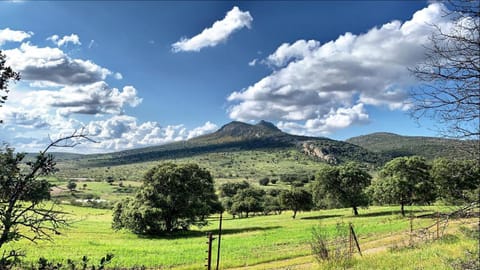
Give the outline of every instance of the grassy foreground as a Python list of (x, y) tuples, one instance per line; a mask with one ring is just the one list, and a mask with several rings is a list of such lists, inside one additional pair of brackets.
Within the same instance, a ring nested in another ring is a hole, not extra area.
[[(369, 246), (368, 242), (380, 241), (378, 245), (385, 247), (385, 243), (380, 243), (382, 238), (408, 231), (410, 224), (408, 218), (401, 217), (398, 212), (398, 207), (372, 207), (360, 211), (361, 216), (353, 217), (350, 209), (344, 209), (317, 211), (299, 214), (296, 220), (292, 220), (290, 211), (281, 215), (259, 216), (246, 219), (231, 219), (229, 215), (224, 219), (221, 255), (221, 268), (245, 267), (252, 268), (257, 264), (258, 269), (268, 269), (267, 264), (273, 269), (282, 268), (288, 260), (303, 258), (300, 263), (294, 263), (305, 269), (317, 268), (322, 269), (329, 266), (314, 262), (309, 244), (312, 228), (319, 226), (331, 237), (335, 236), (337, 223), (352, 223), (365, 249), (373, 249), (362, 258), (357, 257), (351, 267), (355, 269), (371, 269), (375, 264), (384, 269), (409, 269), (418, 263), (426, 261), (438, 267), (423, 267), (414, 269), (449, 269), (440, 265), (448, 265), (444, 258), (453, 258), (463, 256), (464, 249), (476, 249), (476, 241), (459, 236), (451, 236), (448, 241), (438, 241), (432, 244), (426, 244), (423, 248), (409, 249), (402, 249), (392, 252), (385, 248), (376, 251), (374, 247)], [(213, 217), (210, 225), (177, 235), (154, 238), (148, 238), (135, 235), (127, 231), (114, 231), (110, 228), (112, 215), (110, 210), (93, 209), (64, 205), (62, 210), (70, 214), (71, 227), (64, 229), (62, 235), (54, 235), (54, 242), (41, 242), (35, 245), (22, 240), (5, 248), (18, 248), (27, 253), (25, 261), (36, 262), (40, 256), (52, 261), (63, 262), (68, 258), (79, 260), (85, 254), (94, 262), (106, 254), (113, 253), (115, 257), (109, 267), (129, 267), (142, 265), (155, 269), (203, 269), (207, 248), (205, 235), (207, 231), (217, 232), (218, 221)], [(423, 217), (414, 220), (414, 228), (424, 227), (435, 222), (435, 218)], [(413, 208), (415, 215), (423, 215), (437, 211), (435, 207)], [(458, 226), (452, 222), (451, 227)], [(216, 240), (213, 249), (216, 251)]]

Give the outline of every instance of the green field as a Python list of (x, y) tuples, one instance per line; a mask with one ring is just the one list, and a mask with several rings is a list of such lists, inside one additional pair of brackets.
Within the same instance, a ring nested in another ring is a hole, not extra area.
[[(296, 264), (301, 269), (333, 267), (337, 265), (318, 264), (311, 255), (310, 241), (312, 228), (320, 226), (330, 237), (335, 237), (337, 223), (352, 223), (363, 247), (365, 257), (355, 257), (351, 264), (352, 269), (371, 269), (378, 265), (380, 269), (450, 269), (446, 258), (462, 257), (466, 248), (473, 250), (477, 247), (477, 241), (457, 233), (442, 240), (431, 243), (419, 243), (416, 248), (400, 248), (392, 252), (388, 246), (399, 240), (395, 237), (409, 231), (409, 219), (399, 216), (399, 207), (371, 207), (367, 209), (361, 209), (359, 217), (353, 217), (350, 209), (326, 210), (300, 213), (294, 221), (289, 211), (279, 215), (262, 216), (240, 219), (233, 219), (227, 214), (224, 220), (223, 227), (221, 264), (222, 268), (244, 267), (262, 269), (276, 269)], [(24, 241), (9, 244), (5, 249), (14, 248), (22, 250), (27, 254), (25, 261), (34, 263), (40, 257), (44, 257), (52, 261), (65, 262), (67, 258), (79, 260), (83, 255), (87, 255), (93, 261), (98, 260), (109, 252), (115, 255), (110, 267), (128, 267), (144, 265), (148, 268), (159, 269), (204, 269), (206, 244), (206, 232), (211, 231), (217, 234), (218, 218), (212, 216), (210, 226), (202, 228), (194, 228), (190, 231), (169, 236), (150, 238), (135, 235), (127, 231), (115, 231), (111, 229), (111, 210), (98, 209), (61, 205), (61, 210), (67, 213), (71, 226), (63, 229), (61, 235), (55, 235), (52, 242), (44, 241), (35, 245)], [(435, 216), (413, 219), (414, 228), (424, 227), (435, 222)], [(439, 207), (412, 208), (414, 215), (421, 216), (437, 211)], [(459, 225), (452, 220), (447, 231), (453, 232)], [(444, 207), (439, 210), (449, 210)], [(396, 240), (387, 240), (392, 237)]]

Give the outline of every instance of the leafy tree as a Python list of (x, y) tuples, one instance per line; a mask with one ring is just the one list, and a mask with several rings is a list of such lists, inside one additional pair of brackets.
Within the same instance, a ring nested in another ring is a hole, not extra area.
[[(2, 52), (0, 49), (0, 107), (2, 107), (2, 104), (7, 100), (9, 91), (8, 86), (8, 85), (10, 81), (15, 81), (13, 82), (20, 80), (20, 74), (12, 70), (11, 67), (6, 66), (6, 57)], [(0, 119), (0, 123), (3, 123), (3, 120)]]
[[(371, 182), (371, 177), (368, 172), (361, 168), (358, 163), (350, 162), (340, 166), (335, 167), (331, 166), (327, 166), (322, 168), (317, 176), (317, 180), (313, 186), (313, 190), (318, 189), (317, 193), (329, 193), (337, 201), (344, 206), (352, 207), (355, 216), (358, 216), (358, 206), (368, 206), (369, 202), (369, 199), (365, 191)], [(316, 196), (317, 200), (321, 196)]]
[(157, 166), (148, 171), (144, 177), (142, 186), (136, 194), (135, 198), (126, 199), (116, 204), (113, 215), (113, 222), (112, 227), (116, 229), (125, 228), (139, 234), (160, 234), (166, 232), (172, 232), (179, 229), (187, 230), (191, 225), (203, 226), (207, 224), (206, 218), (211, 214), (223, 211), (214, 190), (214, 184), (211, 174), (206, 170), (201, 168), (195, 164), (187, 164), (179, 165), (171, 163), (165, 163)]
[(111, 176), (109, 176), (106, 178), (106, 182), (111, 185), (113, 184), (114, 180), (115, 179)]
[(67, 184), (67, 188), (72, 192), (76, 189), (77, 185), (75, 181), (71, 180), (69, 180)]
[(480, 183), (480, 169), (476, 161), (470, 160), (455, 160), (443, 158), (434, 159), (431, 171), (431, 175), (436, 186), (438, 196), (447, 202), (455, 204), (469, 202), (478, 200), (478, 190)]
[(232, 197), (232, 205), (230, 211), (234, 215), (238, 214), (242, 217), (245, 212), (245, 217), (249, 218), (249, 213), (264, 212), (264, 207), (263, 209), (265, 198), (266, 192), (258, 188), (250, 187), (248, 188), (239, 190), (237, 194)]
[[(427, 116), (447, 126), (447, 130), (441, 131), (448, 136), (474, 138), (478, 139), (480, 135), (480, 126), (479, 122), (480, 104), (480, 6), (477, 0), (450, 0), (445, 5), (450, 10), (445, 10), (445, 15), (452, 18), (453, 26), (447, 28), (440, 25), (432, 25), (431, 43), (427, 47), (426, 59), (411, 70), (412, 72), (423, 84), (412, 91), (413, 103), (412, 115), (416, 118)], [(478, 145), (475, 146), (478, 152)]]
[(270, 180), (270, 179), (266, 177), (264, 178), (263, 178), (259, 180), (259, 184), (262, 186), (267, 186), (269, 184)]
[(313, 205), (312, 196), (309, 192), (304, 189), (299, 188), (295, 188), (291, 190), (285, 190), (280, 193), (280, 201), (282, 206), (286, 209), (292, 210), (293, 214), (292, 218), (295, 219), (298, 211), (308, 211), (312, 209)]
[(373, 182), (372, 186), (373, 196), (375, 200), (381, 203), (399, 203), (401, 206), (401, 213), (405, 217), (404, 206), (414, 203), (429, 203), (435, 201), (435, 186), (429, 174), (430, 167), (426, 162), (424, 158), (416, 156), (410, 157), (400, 157), (392, 160), (385, 165), (380, 172), (380, 178)]
[(220, 197), (232, 197), (236, 195), (239, 190), (249, 188), (250, 186), (250, 184), (248, 182), (244, 181), (240, 182), (231, 182), (222, 184), (219, 189), (220, 191)]

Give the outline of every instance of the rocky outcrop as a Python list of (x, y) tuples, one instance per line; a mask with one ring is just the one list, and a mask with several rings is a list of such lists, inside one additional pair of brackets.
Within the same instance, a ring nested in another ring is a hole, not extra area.
[(325, 149), (317, 147), (314, 143), (310, 142), (304, 142), (302, 145), (302, 151), (307, 155), (312, 157), (317, 158), (328, 163), (329, 164), (337, 164), (338, 162), (334, 155), (328, 153)]

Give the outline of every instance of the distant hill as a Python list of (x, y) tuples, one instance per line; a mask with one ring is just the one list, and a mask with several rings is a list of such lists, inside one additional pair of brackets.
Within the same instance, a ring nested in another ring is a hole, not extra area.
[(434, 137), (406, 136), (390, 133), (381, 132), (367, 135), (350, 138), (346, 142), (360, 146), (368, 150), (378, 153), (391, 159), (396, 157), (418, 155), (423, 156), (428, 159), (433, 159), (439, 157), (455, 158), (464, 157), (468, 158), (472, 156), (472, 144), (476, 144), (478, 148), (478, 142), (449, 139)]
[(282, 149), (293, 148), (316, 160), (333, 164), (340, 163), (351, 160), (375, 164), (383, 163), (386, 160), (380, 155), (367, 150), (359, 146), (346, 142), (338, 141), (326, 138), (322, 138), (292, 135), (281, 131), (273, 124), (265, 121), (261, 121), (256, 125), (235, 121), (223, 126), (216, 132), (191, 139), (187, 141), (177, 142), (169, 144), (123, 151), (105, 154), (87, 155), (83, 156), (80, 161), (86, 166), (105, 166), (118, 165), (157, 160), (164, 160), (188, 157), (207, 153), (223, 151), (237, 151), (263, 149)]

